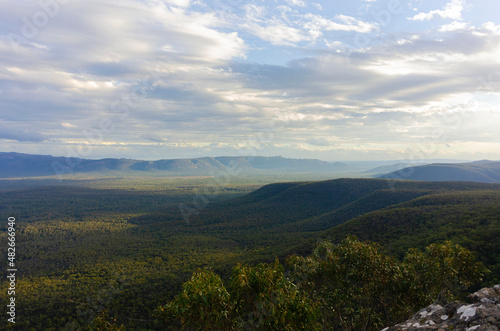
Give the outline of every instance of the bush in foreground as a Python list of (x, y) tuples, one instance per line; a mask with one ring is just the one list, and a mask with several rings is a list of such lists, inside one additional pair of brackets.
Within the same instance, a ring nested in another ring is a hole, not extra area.
[(286, 264), (290, 267), (290, 273), (286, 276), (284, 268), (279, 262), (249, 266), (238, 265), (234, 267), (227, 289), (219, 276), (209, 270), (200, 270), (194, 273), (191, 279), (183, 284), (183, 290), (168, 304), (157, 309), (156, 316), (168, 324), (176, 323), (181, 329), (212, 330), (237, 330), (244, 329), (277, 330), (317, 330), (322, 329), (345, 330), (376, 330), (408, 318), (413, 312), (437, 299), (444, 301), (454, 299), (461, 291), (480, 281), (486, 270), (481, 264), (474, 261), (472, 253), (464, 248), (450, 242), (430, 245), (424, 252), (410, 250), (402, 261), (385, 254), (379, 245), (372, 243), (363, 243), (353, 237), (348, 237), (337, 245), (327, 242), (319, 243), (310, 256), (304, 257), (294, 255), (287, 258)]

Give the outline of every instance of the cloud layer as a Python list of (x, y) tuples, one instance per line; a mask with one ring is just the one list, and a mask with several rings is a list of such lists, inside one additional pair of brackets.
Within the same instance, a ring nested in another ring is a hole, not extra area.
[(181, 0), (116, 1), (50, 0), (17, 2), (4, 0), (0, 4), (0, 150), (94, 158), (107, 157), (128, 157), (146, 159), (249, 154), (314, 157), (330, 160), (428, 158), (500, 158), (496, 133), (500, 117), (498, 108), (500, 85), (500, 22), (481, 20), (491, 9), (487, 0), (468, 3), (461, 0), (437, 1), (429, 5), (417, 0), (406, 3), (363, 1), (334, 6), (330, 2), (221, 0), (213, 2)]

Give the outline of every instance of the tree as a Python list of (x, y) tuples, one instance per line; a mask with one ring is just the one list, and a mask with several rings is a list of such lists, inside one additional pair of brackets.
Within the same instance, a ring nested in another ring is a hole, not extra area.
[(156, 312), (156, 316), (166, 321), (170, 321), (175, 318), (180, 322), (182, 329), (211, 330), (233, 330), (235, 321), (232, 315), (232, 309), (230, 301), (230, 296), (223, 283), (220, 277), (211, 270), (202, 269), (195, 272), (189, 281), (183, 284), (181, 293), (165, 306), (159, 307)]
[(318, 300), (322, 311), (322, 324), (337, 330), (367, 330), (383, 326), (388, 319), (398, 321), (403, 303), (397, 290), (404, 278), (403, 270), (397, 260), (382, 253), (381, 249), (378, 245), (371, 243), (363, 243), (352, 237), (347, 237), (338, 246), (328, 242), (321, 242), (309, 257), (290, 256), (287, 260), (300, 287)]
[(284, 275), (284, 268), (276, 259), (274, 263), (268, 264), (262, 263), (254, 267), (250, 266), (244, 266), (239, 264), (233, 268), (230, 284), (230, 291), (234, 304), (235, 315), (238, 316), (238, 329), (267, 330), (314, 330), (320, 327), (317, 321), (317, 305), (302, 292)]
[(116, 319), (112, 319), (110, 322), (109, 312), (106, 310), (102, 310), (104, 311), (99, 312), (92, 321), (88, 328), (88, 331), (121, 331), (125, 330), (125, 326), (121, 325), (120, 326), (116, 325)]
[(304, 294), (300, 292), (292, 282), (285, 278), (283, 266), (277, 260), (271, 264), (262, 263), (256, 266), (245, 266), (239, 264), (233, 268), (232, 274), (229, 284), (229, 291), (225, 288), (219, 276), (209, 270), (201, 270), (194, 273), (190, 281), (184, 283), (182, 292), (178, 295), (168, 305), (157, 308), (157, 316), (167, 322), (177, 318), (182, 329), (211, 330), (230, 330), (241, 329), (264, 330), (298, 330), (302, 329), (313, 330), (320, 328), (317, 322), (316, 310), (313, 301), (306, 298)]
[(481, 281), (483, 275), (489, 271), (484, 267), (482, 263), (476, 262), (472, 252), (460, 246), (449, 241), (447, 241), (442, 244), (432, 244), (426, 248), (423, 253), (415, 249), (410, 249), (403, 261), (405, 267), (408, 271), (408, 276), (411, 277), (411, 285), (410, 290), (415, 304), (420, 305), (428, 304), (434, 300), (442, 302), (449, 300), (455, 299), (463, 292), (473, 285)]
[(406, 319), (418, 309), (431, 303), (435, 298), (444, 299), (453, 298), (455, 294), (479, 281), (486, 270), (480, 263), (476, 263), (471, 252), (460, 246), (449, 242), (431, 245), (423, 252), (411, 249), (402, 262), (386, 254), (378, 244), (360, 242), (356, 237), (347, 237), (338, 245), (326, 241), (318, 244), (311, 255), (306, 257), (292, 255), (287, 258), (287, 263), (291, 268), (292, 281), (285, 274), (285, 270), (278, 260), (270, 264), (261, 263), (255, 266), (237, 264), (232, 271), (227, 291), (219, 276), (209, 270), (200, 270), (193, 275), (190, 281), (184, 283), (182, 292), (172, 302), (158, 309), (158, 316), (166, 320), (170, 317), (177, 319), (182, 329), (212, 330), (234, 330), (238, 329), (267, 330), (312, 330), (327, 329), (352, 331), (356, 330), (378, 330)]

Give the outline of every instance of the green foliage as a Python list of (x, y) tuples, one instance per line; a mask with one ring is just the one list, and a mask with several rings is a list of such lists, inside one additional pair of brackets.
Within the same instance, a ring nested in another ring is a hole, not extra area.
[[(77, 181), (70, 182), (81, 187), (67, 187), (64, 181), (57, 187), (47, 187), (13, 190), (0, 190), (0, 218), (5, 219), (10, 216), (16, 216), (16, 260), (19, 269), (16, 294), (23, 302), (16, 307), (17, 314), (24, 317), (15, 322), (19, 329), (49, 330), (76, 329), (86, 328), (96, 317), (96, 312), (106, 310), (116, 319), (118, 324), (133, 330), (158, 328), (151, 314), (158, 305), (171, 299), (178, 290), (184, 278), (198, 268), (205, 266), (224, 268), (227, 260), (238, 258), (241, 254), (237, 243), (231, 239), (219, 238), (196, 231), (192, 233), (183, 230), (186, 226), (184, 220), (178, 218), (178, 204), (192, 201), (193, 191), (202, 188), (211, 181), (207, 178), (189, 178), (153, 179)], [(255, 188), (253, 183), (231, 184), (221, 189), (220, 194), (214, 201), (241, 194)], [(6, 243), (7, 236), (6, 223), (0, 222), (0, 243)], [(6, 265), (7, 254), (0, 254), (0, 264)], [(7, 291), (0, 293), (0, 301), (8, 300)], [(6, 319), (0, 321), (0, 330), (7, 326)], [(0, 285), (5, 288), (8, 281), (0, 278)]]
[(427, 305), (438, 297), (470, 286), (480, 280), (485, 270), (481, 264), (475, 262), (470, 251), (449, 242), (439, 245), (431, 245), (423, 252), (410, 250), (404, 260), (400, 261), (384, 253), (379, 245), (372, 243), (364, 243), (353, 237), (347, 237), (338, 245), (328, 242), (318, 244), (311, 255), (306, 257), (292, 255), (286, 260), (292, 269), (291, 273), (297, 285), (285, 277), (283, 266), (277, 260), (271, 264), (260, 264), (254, 267), (237, 265), (233, 269), (227, 292), (220, 278), (211, 271), (196, 272), (183, 286), (183, 291), (169, 304), (159, 308), (160, 316), (172, 316), (178, 318), (183, 329), (218, 330), (250, 329), (267, 330), (307, 330), (324, 329), (353, 331), (362, 330), (377, 330), (405, 319), (423, 305)]
[(477, 253), (478, 260), (484, 263), (491, 271), (485, 278), (485, 285), (493, 285), (500, 282), (500, 224), (500, 192), (488, 190), (475, 190), (468, 191), (449, 192), (432, 194), (361, 215), (326, 231), (325, 235), (329, 240), (338, 241), (350, 234), (355, 235), (361, 239), (380, 243), (389, 252), (401, 258), (409, 248), (417, 248), (422, 249), (433, 243), (442, 243), (446, 241), (451, 241)]
[(182, 292), (176, 296), (174, 300), (165, 306), (157, 309), (157, 316), (168, 321), (172, 320), (172, 317), (179, 319), (183, 329), (210, 330), (229, 330), (233, 328), (232, 309), (230, 305), (230, 296), (227, 290), (226, 290), (220, 277), (211, 270), (199, 270), (192, 275), (190, 281), (184, 283), (182, 287)]
[(319, 327), (315, 320), (317, 313), (315, 304), (302, 293), (297, 288), (284, 274), (284, 269), (277, 259), (273, 264), (259, 264), (255, 267), (238, 265), (233, 268), (230, 284), (231, 295), (234, 301), (234, 309), (238, 322), (238, 329), (279, 330), (313, 330)]
[(176, 318), (182, 329), (211, 330), (232, 330), (241, 329), (264, 330), (311, 330), (318, 329), (319, 325), (315, 320), (317, 311), (314, 304), (301, 293), (292, 282), (285, 278), (283, 266), (277, 260), (272, 264), (260, 264), (254, 267), (240, 265), (234, 266), (229, 285), (229, 292), (224, 286), (220, 277), (210, 270), (202, 270), (195, 272), (189, 281), (184, 283), (182, 292), (166, 305), (158, 308), (155, 316), (164, 320), (166, 324), (175, 323)]
[(322, 325), (338, 330), (370, 330), (383, 327), (389, 322), (398, 321), (410, 311), (401, 292), (405, 279), (405, 272), (398, 260), (384, 254), (378, 245), (370, 243), (363, 243), (352, 237), (348, 237), (337, 245), (327, 242), (320, 243), (309, 257), (291, 256), (286, 261), (291, 267), (300, 287), (318, 300), (322, 309)]
[[(187, 224), (179, 211), (179, 203), (193, 205), (193, 197), (204, 194), (206, 186), (215, 184), (211, 177), (138, 178), (109, 178), (86, 180), (75, 178), (63, 181), (40, 179), (0, 181), (0, 219), (16, 216), (16, 259), (19, 269), (16, 293), (21, 299), (17, 311), (22, 318), (15, 324), (18, 329), (55, 330), (86, 328), (95, 318), (95, 313), (106, 309), (118, 325), (124, 325), (131, 330), (162, 330), (166, 326), (158, 326), (152, 315), (155, 308), (172, 300), (181, 289), (182, 282), (198, 268), (210, 267), (226, 281), (232, 309), (237, 309), (237, 295), (230, 279), (232, 267), (239, 263), (241, 273), (254, 280), (253, 286), (240, 288), (242, 295), (251, 295), (261, 299), (238, 306), (238, 314), (231, 315), (237, 326), (265, 325), (267, 316), (285, 316), (288, 321), (302, 314), (312, 319), (313, 311), (325, 308), (300, 285), (296, 287), (290, 282), (273, 280), (275, 290), (264, 290), (257, 284), (266, 283), (267, 268), (258, 269), (256, 265), (262, 262), (272, 263), (277, 255), (281, 260), (290, 254), (309, 255), (318, 238), (330, 238), (335, 244), (350, 234), (378, 243), (392, 255), (402, 259), (410, 247), (420, 248), (450, 240), (477, 253), (477, 257), (493, 272), (484, 279), (488, 285), (500, 282), (500, 185), (469, 183), (435, 183), (362, 179), (345, 179), (320, 182), (299, 182), (268, 185), (246, 196), (242, 195), (277, 179), (269, 177), (230, 178), (231, 182), (221, 186), (218, 193), (208, 197), (210, 204), (200, 209)], [(6, 222), (0, 222), (0, 242), (6, 248)], [(313, 303), (301, 306), (309, 313), (301, 313), (300, 304), (309, 297)], [(0, 254), (0, 265), (7, 265), (7, 254)], [(370, 324), (381, 312), (374, 308)], [(0, 292), (0, 301), (8, 300), (6, 292)], [(7, 288), (7, 279), (0, 279), (0, 287)], [(279, 180), (296, 180), (285, 174)], [(0, 321), (0, 330), (6, 327), (6, 319)], [(274, 267), (276, 276), (283, 273)], [(427, 302), (430, 298), (413, 299)], [(288, 311), (295, 311), (293, 316), (286, 315)], [(393, 313), (383, 310), (391, 318)]]
[(116, 319), (111, 319), (109, 316), (109, 312), (105, 310), (103, 310), (97, 315), (89, 326), (87, 331), (124, 331), (125, 329), (124, 325), (119, 325), (119, 327), (116, 323)]
[(417, 305), (423, 305), (434, 299), (440, 301), (444, 301), (456, 299), (459, 294), (482, 280), (482, 276), (488, 271), (482, 263), (476, 262), (471, 251), (449, 241), (442, 244), (432, 244), (425, 249), (425, 252), (421, 252), (415, 249), (411, 249), (403, 260), (405, 267), (409, 270), (408, 274), (411, 279), (411, 293)]

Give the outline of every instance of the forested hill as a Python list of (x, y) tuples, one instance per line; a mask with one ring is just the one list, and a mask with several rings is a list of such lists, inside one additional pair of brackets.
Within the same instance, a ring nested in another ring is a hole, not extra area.
[(451, 163), (438, 163), (434, 164), (409, 167), (380, 176), (380, 178), (403, 179), (425, 181), (468, 181), (490, 183), (500, 183), (500, 161), (479, 161), (467, 163), (459, 163), (455, 164)]
[(315, 159), (291, 159), (278, 156), (274, 157), (211, 157), (180, 159), (166, 159), (154, 161), (147, 161), (128, 159), (115, 159), (111, 158), (95, 160), (76, 158), (56, 157), (44, 155), (36, 155), (16, 153), (0, 153), (0, 178), (45, 176), (64, 175), (76, 173), (109, 173), (129, 175), (150, 175), (167, 173), (184, 174), (209, 175), (222, 170), (236, 175), (242, 172), (249, 173), (263, 173), (267, 171), (312, 172), (330, 172), (348, 167), (341, 163), (331, 163)]
[(189, 215), (189, 225), (190, 231), (237, 237), (240, 243), (246, 247), (270, 252), (269, 258), (278, 252), (307, 252), (319, 238), (329, 238), (336, 242), (348, 235), (355, 235), (364, 240), (379, 242), (397, 255), (411, 247), (424, 247), (432, 243), (451, 239), (480, 254), (484, 262), (492, 268), (492, 278), (500, 281), (500, 264), (496, 260), (500, 252), (500, 185), (469, 182), (431, 182), (372, 179), (339, 179), (318, 182), (277, 183), (265, 186), (245, 196), (229, 201), (212, 204), (195, 214)]
[[(0, 213), (4, 219), (15, 215), (19, 240), (16, 245), (16, 262), (23, 268), (16, 295), (23, 300), (17, 311), (22, 318), (15, 326), (22, 330), (65, 329), (85, 329), (99, 312), (108, 312), (129, 330), (166, 330), (156, 322), (155, 309), (169, 302), (194, 271), (201, 267), (209, 267), (222, 276), (226, 284), (234, 266), (274, 261), (277, 256), (281, 262), (291, 254), (310, 255), (317, 242), (326, 239), (336, 245), (352, 234), (362, 241), (376, 241), (388, 255), (400, 258), (411, 248), (422, 248), (449, 240), (474, 252), (475, 256), (491, 270), (485, 279), (485, 285), (500, 284), (500, 184), (465, 182), (433, 182), (374, 179), (341, 179), (313, 182), (291, 182), (266, 185), (229, 183), (216, 189), (213, 178), (139, 178), (116, 182), (114, 178), (94, 181), (70, 181), (69, 185), (0, 190)], [(7, 221), (1, 225), (3, 238), (7, 239)], [(0, 256), (0, 263), (7, 266), (8, 258), (7, 254)], [(8, 289), (8, 280), (4, 277), (0, 285)], [(6, 291), (0, 294), (0, 301), (8, 300)], [(6, 318), (0, 322), (0, 329), (5, 329)]]
[[(471, 192), (487, 190), (500, 191), (500, 184), (490, 184), (467, 182), (427, 182), (372, 179), (346, 179), (339, 179), (315, 182), (294, 182), (270, 184), (244, 196), (229, 201), (209, 205), (199, 213), (191, 217), (191, 224), (208, 225), (206, 224), (228, 222), (227, 227), (232, 228), (243, 226), (247, 223), (253, 227), (260, 226), (271, 228), (277, 228), (283, 226), (290, 228), (297, 220), (302, 224), (301, 229), (308, 230), (313, 227), (317, 230), (324, 230), (372, 210), (377, 210), (428, 195), (450, 192)], [(341, 211), (345, 216), (340, 217)]]

